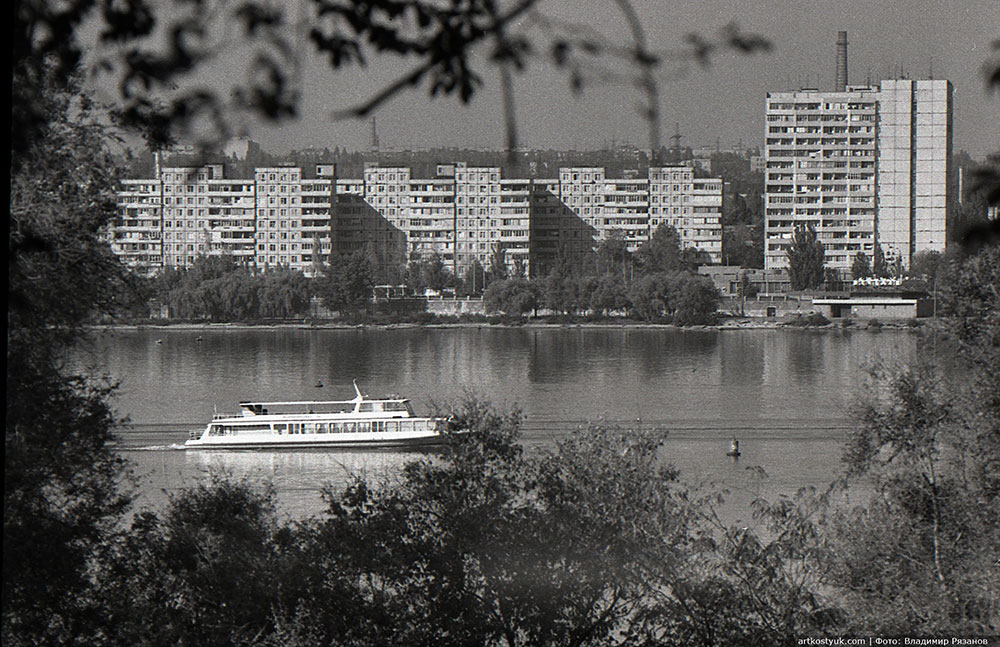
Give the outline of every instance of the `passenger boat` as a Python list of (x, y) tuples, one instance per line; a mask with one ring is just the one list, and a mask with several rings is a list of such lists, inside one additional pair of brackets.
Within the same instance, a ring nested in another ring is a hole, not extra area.
[(349, 448), (370, 447), (403, 447), (442, 444), (449, 426), (448, 419), (416, 416), (408, 399), (393, 398), (371, 399), (363, 395), (355, 382), (356, 397), (351, 400), (335, 401), (240, 402), (241, 412), (236, 414), (216, 414), (203, 431), (193, 431), (184, 446), (193, 449), (241, 449), (339, 447)]

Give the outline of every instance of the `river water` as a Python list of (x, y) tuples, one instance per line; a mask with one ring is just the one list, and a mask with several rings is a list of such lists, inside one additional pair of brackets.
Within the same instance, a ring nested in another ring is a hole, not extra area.
[[(275, 486), (280, 512), (297, 519), (323, 511), (319, 490), (326, 483), (342, 485), (351, 473), (390, 480), (405, 462), (425, 455), (394, 451), (283, 451), (197, 452), (180, 449), (191, 430), (203, 428), (214, 412), (234, 411), (239, 400), (350, 399), (354, 378), (372, 396), (395, 393), (412, 399), (419, 413), (474, 392), (502, 407), (519, 407), (526, 416), (522, 440), (531, 450), (546, 451), (561, 437), (593, 422), (666, 430), (662, 456), (680, 470), (682, 481), (719, 483), (733, 491), (728, 516), (739, 522), (747, 513), (745, 504), (760, 494), (772, 499), (807, 486), (822, 487), (838, 475), (841, 447), (850, 427), (849, 408), (856, 397), (863, 369), (874, 362), (907, 363), (916, 357), (919, 337), (910, 331), (710, 330), (602, 327), (497, 328), (484, 326), (451, 328), (347, 329), (255, 329), (216, 327), (200, 330), (152, 328), (101, 331), (74, 359), (79, 366), (106, 373), (121, 382), (115, 405), (131, 422), (120, 434), (119, 448), (139, 478), (137, 508), (161, 509), (171, 494), (204, 481), (215, 470), (267, 480)], [(739, 438), (743, 455), (737, 462), (725, 456), (731, 439)]]

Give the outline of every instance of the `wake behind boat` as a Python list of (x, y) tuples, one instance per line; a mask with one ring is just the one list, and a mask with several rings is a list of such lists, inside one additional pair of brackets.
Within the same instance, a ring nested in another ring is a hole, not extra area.
[(346, 448), (369, 447), (406, 447), (441, 444), (445, 442), (444, 432), (448, 429), (448, 421), (443, 418), (416, 416), (408, 399), (392, 398), (370, 399), (363, 395), (355, 382), (356, 397), (351, 400), (335, 401), (240, 402), (241, 412), (236, 414), (216, 414), (203, 431), (194, 431), (184, 446), (189, 449), (241, 449), (342, 447)]

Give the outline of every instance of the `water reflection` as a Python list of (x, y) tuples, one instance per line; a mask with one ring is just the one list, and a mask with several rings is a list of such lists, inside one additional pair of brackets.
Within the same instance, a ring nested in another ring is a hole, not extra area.
[[(746, 465), (751, 457), (771, 474), (786, 474), (782, 488), (831, 478), (837, 468), (837, 448), (849, 426), (848, 407), (856, 396), (862, 369), (872, 361), (907, 362), (916, 358), (918, 337), (909, 331), (796, 331), (790, 330), (686, 331), (657, 328), (496, 328), (485, 326), (446, 329), (334, 330), (296, 329), (122, 330), (98, 337), (78, 359), (81, 366), (93, 363), (122, 382), (116, 407), (140, 427), (170, 431), (163, 439), (136, 437), (134, 446), (181, 444), (191, 429), (202, 428), (215, 411), (232, 411), (240, 399), (282, 400), (353, 398), (352, 379), (371, 395), (394, 393), (412, 398), (419, 411), (426, 412), (431, 402), (456, 401), (470, 388), (503, 407), (519, 405), (527, 416), (524, 438), (528, 445), (546, 447), (581, 425), (602, 420), (627, 425), (636, 422), (671, 430), (668, 446), (683, 473), (733, 476), (717, 463), (733, 434), (739, 435)], [(370, 474), (396, 471), (408, 454), (201, 452), (132, 451), (138, 472), (160, 475), (144, 490), (149, 496), (203, 479), (212, 466), (281, 480), (286, 499), (308, 490), (313, 501), (319, 484), (361, 469)]]
[(259, 478), (271, 481), (282, 489), (316, 489), (319, 484), (328, 483), (340, 487), (357, 477), (379, 481), (396, 476), (404, 465), (412, 461), (426, 459), (433, 454), (418, 452), (375, 451), (185, 451), (184, 456), (187, 471), (205, 474), (220, 473), (241, 477)]

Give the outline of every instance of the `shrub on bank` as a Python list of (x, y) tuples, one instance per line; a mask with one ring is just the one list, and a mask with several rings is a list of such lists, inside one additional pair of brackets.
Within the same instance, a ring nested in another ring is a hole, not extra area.
[(798, 315), (794, 318), (786, 322), (786, 325), (797, 327), (820, 327), (830, 325), (830, 320), (820, 313), (813, 313), (807, 316)]

